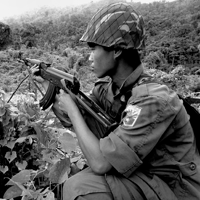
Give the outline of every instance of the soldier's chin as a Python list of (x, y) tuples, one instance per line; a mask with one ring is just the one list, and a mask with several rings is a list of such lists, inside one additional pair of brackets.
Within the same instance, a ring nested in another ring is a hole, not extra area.
[(94, 72), (96, 76), (96, 77), (100, 79), (100, 78), (104, 78), (106, 76), (103, 74), (99, 74)]

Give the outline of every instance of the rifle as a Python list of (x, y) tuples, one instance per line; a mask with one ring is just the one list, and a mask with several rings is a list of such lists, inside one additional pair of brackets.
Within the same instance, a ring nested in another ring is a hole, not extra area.
[(60, 93), (59, 92), (59, 89), (62, 89), (67, 93), (74, 99), (78, 106), (78, 107), (82, 109), (90, 114), (108, 130), (110, 130), (115, 127), (116, 127), (117, 124), (113, 118), (112, 118), (100, 107), (91, 99), (84, 93), (80, 90), (80, 84), (76, 77), (70, 74), (52, 67), (51, 68), (51, 64), (35, 59), (26, 58), (24, 59), (18, 59), (19, 61), (24, 63), (28, 66), (30, 66), (34, 65), (39, 66), (39, 71), (34, 75), (38, 75), (40, 76), (44, 79), (49, 81), (49, 85), (45, 95), (43, 97), (40, 101), (39, 103), (42, 110), (45, 110), (51, 106), (54, 102), (56, 94)]

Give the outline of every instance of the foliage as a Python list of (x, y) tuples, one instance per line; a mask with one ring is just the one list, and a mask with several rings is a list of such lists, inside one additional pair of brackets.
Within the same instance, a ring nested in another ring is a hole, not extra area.
[(0, 23), (0, 50), (5, 49), (6, 45), (7, 47), (8, 45), (11, 41), (11, 30), (9, 26), (8, 25), (1, 22)]
[[(0, 149), (1, 153), (0, 158), (0, 175), (6, 177), (2, 185), (10, 186), (4, 194), (4, 199), (10, 199), (21, 195), (25, 199), (54, 199), (53, 187), (55, 188), (65, 182), (65, 180), (75, 172), (80, 171), (84, 166), (86, 162), (79, 149), (78, 148), (76, 139), (74, 133), (61, 127), (58, 121), (50, 110), (45, 112), (41, 112), (38, 106), (38, 102), (35, 102), (33, 93), (28, 93), (25, 95), (18, 95), (18, 100), (15, 96), (14, 104), (13, 102), (6, 103), (6, 92), (1, 91), (0, 113), (1, 119), (1, 128)], [(70, 169), (72, 165), (73, 170)]]
[[(170, 2), (163, 1), (150, 3), (150, 4), (132, 3), (135, 9), (144, 16), (146, 27), (146, 45), (147, 47), (145, 51), (146, 56), (150, 55), (153, 52), (158, 52), (162, 53), (164, 58), (168, 64), (175, 66), (179, 64), (184, 65), (190, 69), (200, 62), (198, 45), (200, 44), (199, 28), (200, 4), (199, 0), (188, 0), (178, 1)], [(77, 46), (82, 47), (83, 45), (79, 40), (86, 28), (88, 21), (99, 8), (112, 2), (118, 2), (118, 0), (109, 1), (101, 0), (100, 1), (72, 8), (55, 9), (49, 8), (43, 8), (34, 13), (30, 13), (19, 18), (11, 18), (6, 20), (6, 22), (10, 27), (12, 31), (12, 35), (13, 43), (12, 48), (21, 49), (23, 45), (27, 48), (37, 47), (46, 51), (53, 52), (58, 51), (61, 55), (66, 48), (76, 48)]]
[[(159, 81), (164, 83), (170, 87), (168, 88), (170, 88), (176, 91), (176, 92), (184, 97), (187, 97), (200, 98), (200, 92), (199, 94), (200, 88), (199, 89), (200, 83), (200, 78), (196, 75), (188, 75), (187, 71), (185, 67), (181, 65), (178, 65), (176, 68), (168, 73), (164, 71), (155, 69), (147, 69), (149, 73)], [(198, 104), (194, 105), (193, 105), (200, 113), (200, 105)]]
[[(4, 198), (9, 199), (20, 195), (24, 199), (52, 199), (59, 198), (61, 194), (54, 190), (59, 187), (71, 176), (84, 168), (87, 162), (77, 144), (76, 137), (72, 129), (64, 129), (58, 120), (50, 109), (45, 111), (40, 110), (36, 94), (32, 92), (34, 87), (30, 87), (29, 90), (23, 90), (25, 94), (18, 93), (13, 96), (9, 93), (2, 90), (1, 93), (0, 111), (1, 119), (1, 127), (0, 149), (1, 153), (0, 158), (0, 175), (5, 178), (3, 183), (6, 187), (7, 191), (5, 191)], [(185, 66), (179, 65), (169, 72), (163, 71), (159, 69), (149, 67), (151, 63), (147, 63), (146, 68), (147, 71), (161, 81), (184, 96), (198, 96), (199, 86), (200, 81), (198, 75), (188, 75)], [(92, 85), (96, 79), (87, 66), (78, 68), (77, 75), (81, 77), (82, 86), (87, 92), (91, 89)], [(32, 55), (29, 49), (25, 54), (32, 57), (38, 51), (33, 49)], [(165, 62), (162, 58), (162, 54), (157, 53), (156, 56), (160, 58), (161, 63)], [(80, 51), (70, 53), (77, 55), (86, 51)], [(23, 69), (23, 73), (27, 73), (27, 69)], [(200, 111), (199, 104), (195, 107)], [(25, 81), (30, 83), (30, 78)], [(57, 56), (57, 58), (62, 58), (62, 56)], [(7, 73), (11, 73), (8, 68)], [(55, 56), (52, 54), (51, 59)], [(49, 54), (43, 54), (47, 56)], [(15, 63), (14, 59), (12, 62)]]

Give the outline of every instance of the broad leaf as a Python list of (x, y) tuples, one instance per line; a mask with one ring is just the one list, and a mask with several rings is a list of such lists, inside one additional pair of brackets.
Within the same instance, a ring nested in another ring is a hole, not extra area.
[(48, 141), (48, 137), (47, 133), (43, 130), (42, 129), (39, 124), (35, 123), (37, 124), (33, 124), (34, 130), (36, 131), (38, 140), (45, 146), (47, 146)]
[(70, 134), (66, 132), (64, 134), (58, 138), (59, 142), (61, 143), (61, 147), (68, 153), (72, 153), (71, 152), (76, 150), (77, 144), (77, 142), (75, 138)]
[(16, 143), (20, 143), (24, 142), (27, 138), (28, 137), (22, 137), (18, 138), (15, 142)]
[(54, 151), (50, 151), (46, 149), (41, 152), (43, 156), (43, 159), (42, 160), (52, 164), (56, 164), (59, 160), (60, 162), (60, 158), (57, 157), (53, 152)]
[(5, 146), (7, 144), (7, 140), (5, 138), (4, 140), (0, 140), (0, 144), (1, 146)]
[(61, 184), (62, 183), (66, 180), (68, 179), (68, 175), (70, 171), (70, 159), (68, 158), (66, 158), (58, 162), (54, 165), (52, 167), (50, 170), (49, 175), (50, 181), (54, 182), (52, 183), (57, 183)]
[(8, 152), (5, 154), (5, 158), (9, 161), (9, 163), (13, 161), (17, 156), (17, 155), (15, 151), (10, 151), (12, 152)]
[(6, 146), (12, 150), (13, 149), (15, 145), (15, 141), (10, 141), (4, 146)]
[(52, 149), (56, 149), (58, 145), (56, 144), (58, 143), (57, 140), (53, 139), (51, 139), (48, 144), (48, 148)]
[(0, 164), (0, 171), (4, 174), (8, 171), (8, 167), (6, 166), (1, 166)]
[(82, 170), (85, 165), (85, 160), (83, 159), (82, 159), (78, 160), (78, 162), (76, 164), (78, 168)]
[(22, 190), (16, 185), (14, 185), (9, 188), (8, 189), (4, 194), (3, 198), (8, 199), (14, 198), (18, 197), (22, 195)]
[(53, 192), (51, 191), (49, 191), (46, 196), (47, 197), (43, 197), (43, 200), (55, 200), (55, 197), (53, 196), (55, 196)]
[(31, 171), (32, 170), (23, 170), (21, 171), (12, 177), (12, 179), (5, 185), (14, 185), (16, 184), (12, 182), (15, 182), (22, 183), (22, 184), (27, 182), (30, 181)]
[(15, 164), (18, 168), (20, 171), (25, 169), (27, 165), (27, 162), (26, 161), (22, 161), (22, 163), (16, 162)]

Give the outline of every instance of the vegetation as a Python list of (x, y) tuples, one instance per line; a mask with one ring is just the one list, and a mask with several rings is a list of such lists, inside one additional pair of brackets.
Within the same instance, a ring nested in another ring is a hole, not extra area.
[[(0, 63), (0, 71), (1, 75), (0, 84), (0, 177), (0, 187), (3, 188), (0, 193), (0, 198), (8, 199), (17, 198), (25, 200), (30, 199), (43, 200), (47, 200), (61, 199), (62, 189), (62, 184), (70, 177), (87, 166), (87, 162), (79, 149), (73, 129), (64, 129), (63, 127), (50, 109), (44, 111), (40, 110), (38, 103), (41, 95), (33, 83), (27, 67), (23, 63), (19, 62), (18, 58), (23, 57), (35, 58), (50, 63), (54, 67), (75, 75), (79, 78), (81, 85), (81, 90), (88, 93), (91, 89), (96, 79), (89, 66), (88, 60), (89, 50), (85, 45), (79, 42), (79, 40), (84, 31), (91, 16), (101, 7), (106, 4), (118, 1), (110, 0), (101, 0), (98, 2), (74, 8), (64, 8), (59, 10), (46, 8), (41, 9), (33, 13), (13, 19), (14, 18), (7, 19), (5, 23), (10, 27), (11, 35), (8, 40), (1, 40)], [(199, 71), (200, 56), (200, 4), (199, 0), (178, 0), (173, 2), (155, 2), (150, 4), (132, 3), (135, 8), (144, 16), (146, 27), (146, 49), (140, 51), (143, 62), (146, 70), (158, 79), (169, 85), (173, 89), (184, 96), (199, 97), (200, 85)], [(196, 103), (195, 107), (200, 111), (200, 106)]]

